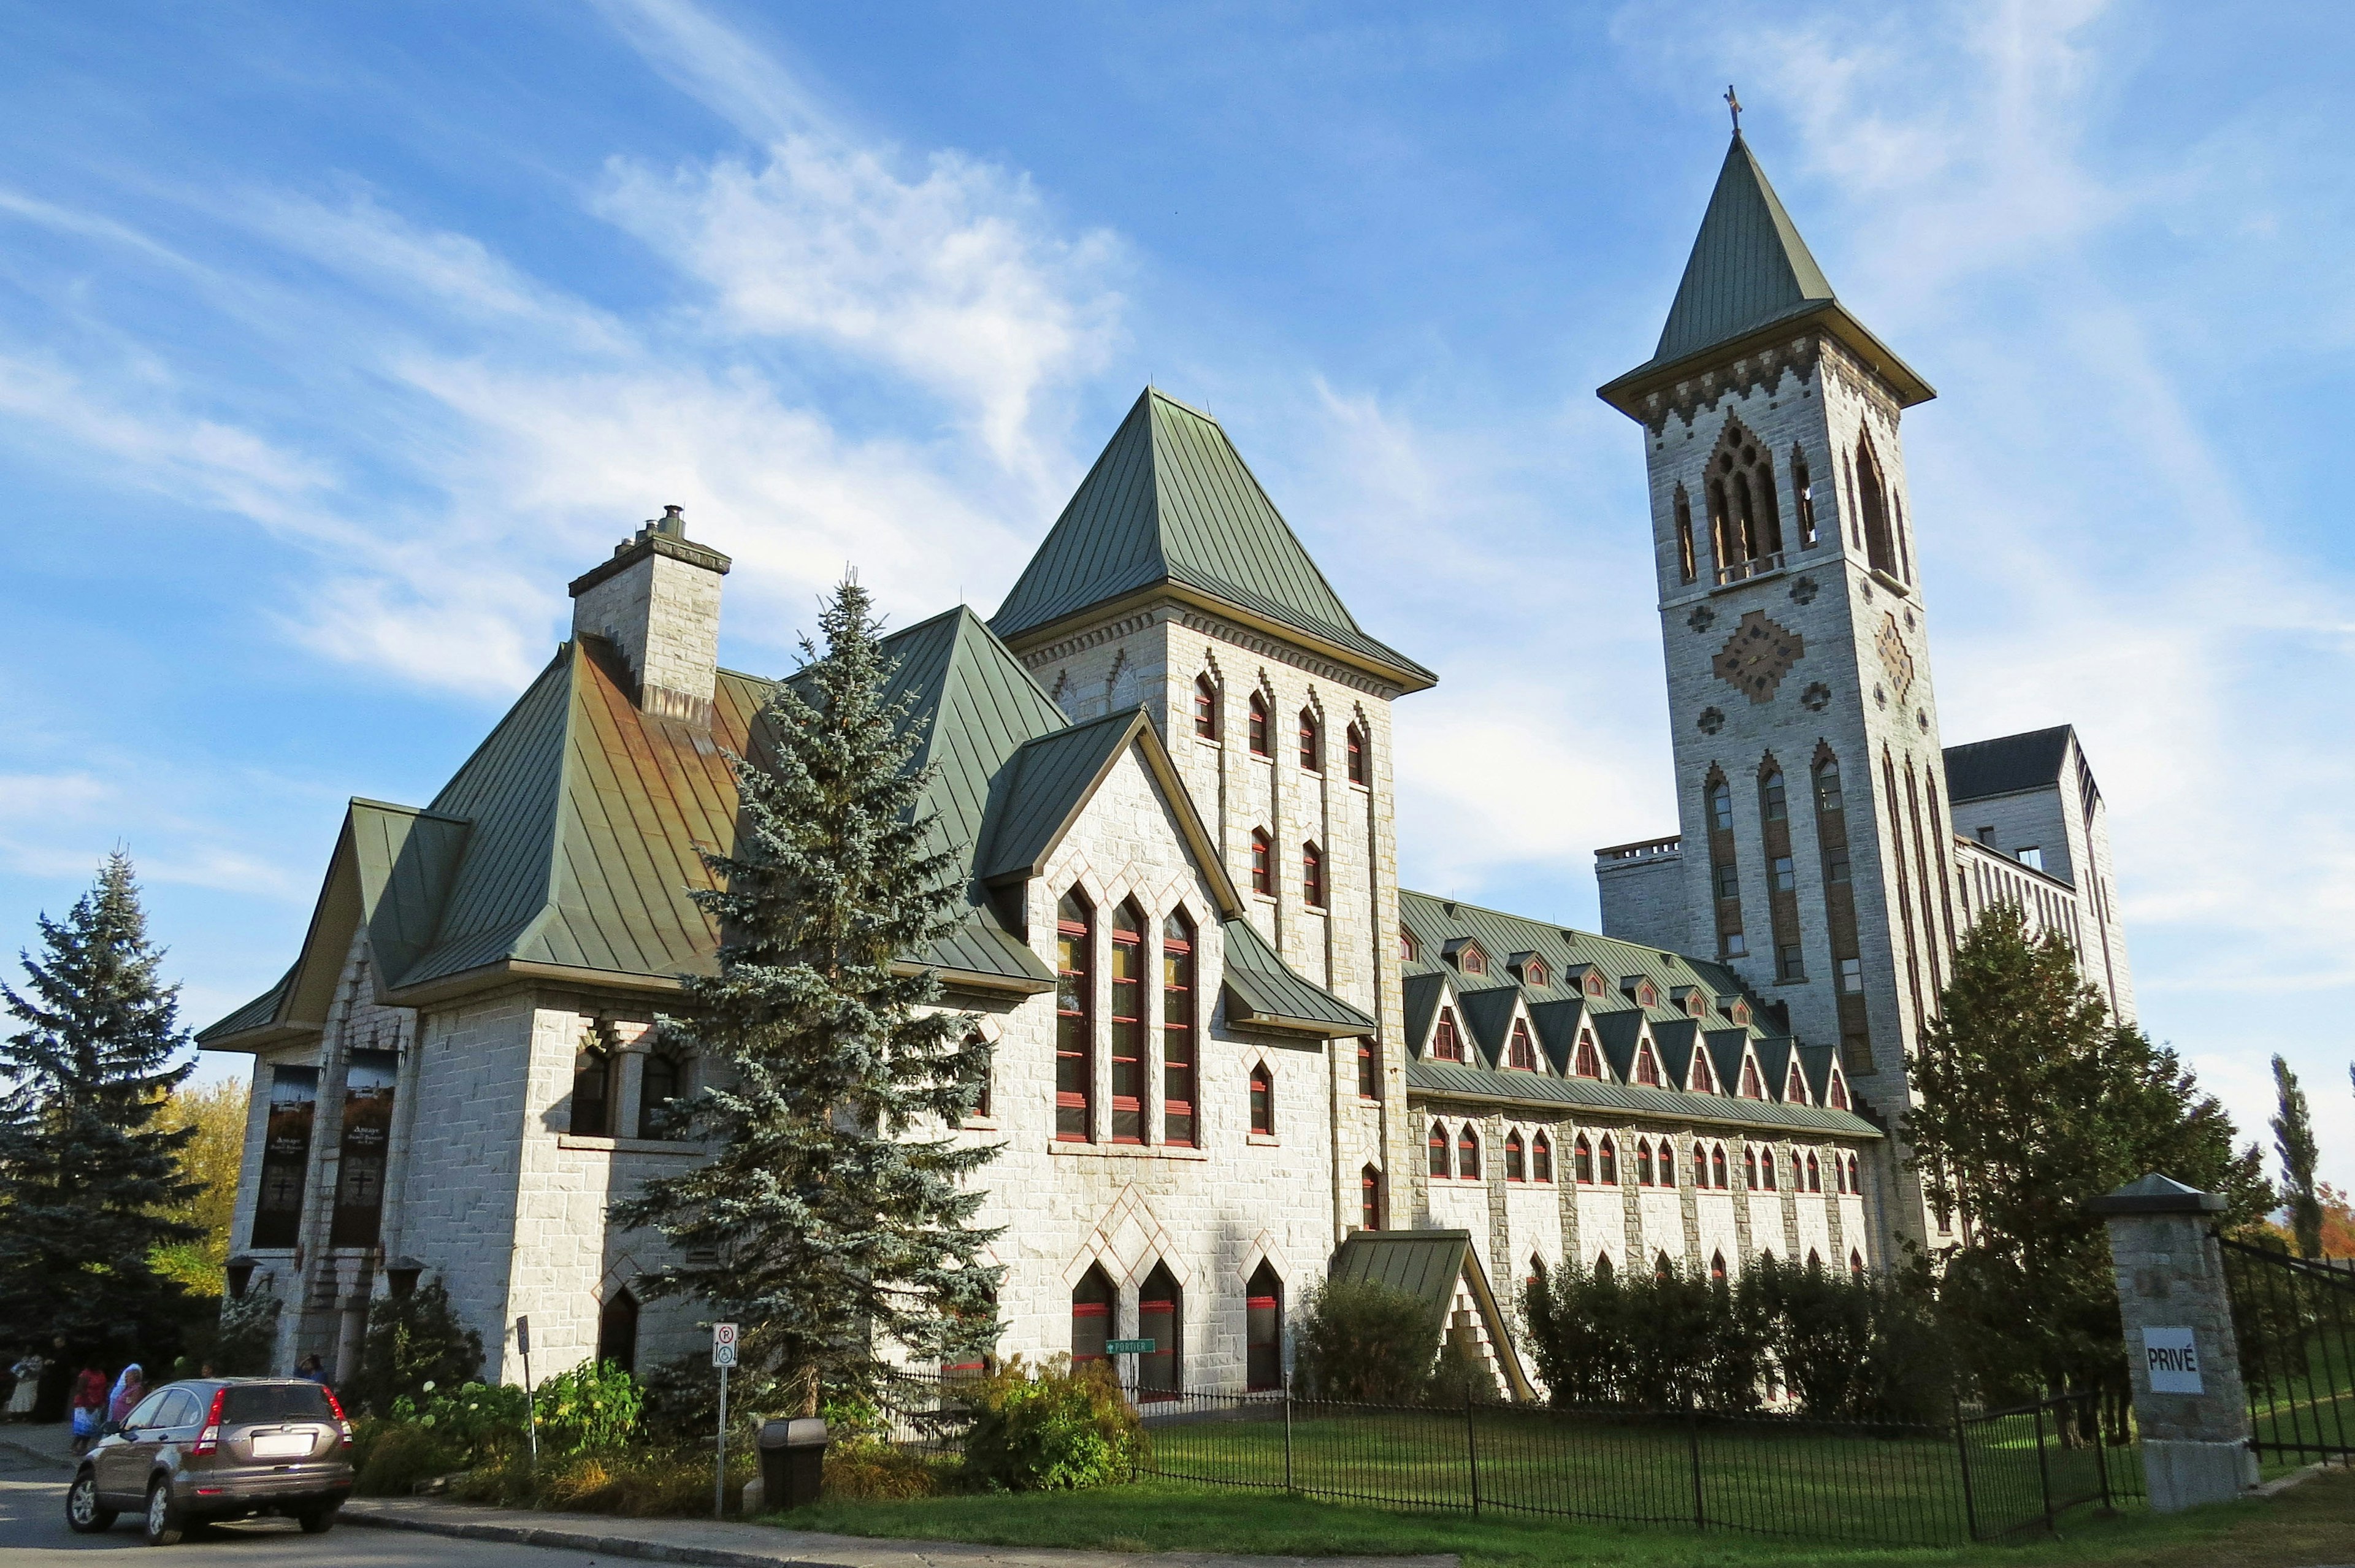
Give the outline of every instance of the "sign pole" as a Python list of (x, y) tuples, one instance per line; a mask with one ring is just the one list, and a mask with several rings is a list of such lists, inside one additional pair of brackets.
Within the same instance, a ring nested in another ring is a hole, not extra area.
[(536, 1477), (538, 1455), (536, 1424), (536, 1396), (530, 1371), (530, 1338), (527, 1316), (518, 1316), (516, 1325), (517, 1342), (524, 1365), (524, 1381), (527, 1397), (527, 1429), (530, 1465)]
[(714, 1520), (724, 1520), (726, 1433), (728, 1414), (728, 1390), (729, 1371), (737, 1362), (738, 1324), (715, 1322), (712, 1326), (712, 1363), (719, 1371), (719, 1419), (716, 1450), (714, 1491)]

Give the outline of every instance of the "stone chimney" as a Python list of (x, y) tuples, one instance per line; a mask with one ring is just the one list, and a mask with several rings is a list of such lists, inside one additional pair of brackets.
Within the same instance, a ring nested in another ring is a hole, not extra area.
[(642, 712), (709, 726), (713, 713), (721, 581), (731, 564), (729, 557), (687, 539), (682, 507), (667, 505), (663, 517), (651, 521), (616, 549), (613, 558), (570, 582), (574, 634), (600, 635), (613, 644), (628, 667)]

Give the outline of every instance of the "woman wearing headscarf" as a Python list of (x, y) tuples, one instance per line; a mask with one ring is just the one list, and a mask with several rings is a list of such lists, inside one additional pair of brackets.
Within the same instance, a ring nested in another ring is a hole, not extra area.
[(144, 1369), (140, 1363), (132, 1362), (123, 1369), (110, 1391), (107, 1405), (107, 1419), (120, 1424), (144, 1396)]

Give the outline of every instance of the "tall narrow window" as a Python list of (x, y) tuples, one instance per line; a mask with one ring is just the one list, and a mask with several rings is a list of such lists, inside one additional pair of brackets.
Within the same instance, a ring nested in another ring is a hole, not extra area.
[(1759, 1167), (1756, 1148), (1753, 1146), (1744, 1148), (1744, 1181), (1745, 1190), (1757, 1190), (1760, 1186)]
[(1474, 1125), (1468, 1121), (1463, 1125), (1457, 1139), (1457, 1176), (1463, 1179), (1478, 1179), (1482, 1175), (1480, 1141)]
[(1614, 1266), (1608, 1253), (1598, 1253), (1593, 1272), (1594, 1277), (1599, 1281), (1609, 1281), (1614, 1275)]
[(1304, 708), (1299, 716), (1299, 761), (1303, 771), (1322, 772), (1320, 724), (1313, 709)]
[(1255, 893), (1273, 897), (1274, 892), (1274, 876), (1273, 866), (1272, 839), (1263, 829), (1254, 829), (1252, 836), (1252, 886)]
[(1846, 1190), (1852, 1195), (1861, 1195), (1860, 1173), (1857, 1157), (1852, 1154), (1846, 1157), (1845, 1168), (1847, 1180)]
[(1252, 1135), (1271, 1137), (1274, 1135), (1273, 1075), (1263, 1063), (1253, 1068), (1249, 1076), (1248, 1087), (1250, 1130)]
[(1742, 1067), (1738, 1093), (1741, 1097), (1755, 1101), (1764, 1099), (1763, 1088), (1755, 1061), (1745, 1058)]
[(1885, 483), (1869, 436), (1859, 433), (1854, 465), (1868, 562), (1872, 569), (1893, 577), (1898, 572)]
[(1574, 1055), (1574, 1072), (1580, 1077), (1597, 1079), (1603, 1076), (1599, 1054), (1590, 1030), (1582, 1029)]
[(1361, 1227), (1369, 1232), (1380, 1231), (1381, 1227), (1381, 1177), (1376, 1167), (1368, 1164), (1361, 1171)]
[(1836, 1072), (1832, 1076), (1830, 1086), (1829, 1102), (1834, 1110), (1848, 1111), (1851, 1109), (1849, 1093), (1843, 1076)]
[(1777, 981), (1786, 983), (1805, 980), (1795, 860), (1785, 773), (1771, 759), (1761, 768), (1759, 793), (1763, 848), (1768, 867), (1767, 898)]
[(1369, 785), (1369, 747), (1365, 732), (1359, 724), (1351, 723), (1346, 731), (1347, 777), (1349, 783), (1360, 785)]
[(1132, 901), (1123, 901), (1114, 911), (1112, 934), (1110, 990), (1111, 1133), (1114, 1143), (1133, 1144), (1144, 1142), (1145, 1039), (1144, 999), (1146, 971), (1143, 916)]
[(1787, 816), (1786, 793), (1783, 775), (1778, 768), (1768, 772), (1761, 781), (1762, 816), (1764, 820), (1771, 822), (1785, 820)]
[(1173, 911), (1165, 920), (1162, 935), (1163, 997), (1162, 1088), (1165, 1142), (1189, 1147), (1198, 1142), (1197, 1083), (1198, 1072), (1195, 929), (1183, 910)]
[(1375, 1043), (1369, 1039), (1360, 1039), (1358, 1045), (1358, 1092), (1360, 1099), (1377, 1102), (1380, 1097), (1381, 1079), (1380, 1059)]
[(1445, 1123), (1434, 1120), (1431, 1125), (1427, 1138), (1429, 1173), (1432, 1177), (1444, 1179), (1449, 1177), (1452, 1171), (1449, 1137)]
[(1636, 1082), (1640, 1084), (1654, 1087), (1660, 1087), (1661, 1080), (1658, 1066), (1650, 1046), (1646, 1043), (1639, 1047), (1636, 1066)]
[(1697, 563), (1689, 495), (1680, 482), (1675, 488), (1672, 501), (1679, 575), (1681, 583), (1690, 584), (1697, 580)]
[(1721, 1189), (1728, 1188), (1729, 1184), (1728, 1164), (1726, 1152), (1722, 1146), (1714, 1146), (1711, 1150), (1710, 1168), (1713, 1187)]
[(1220, 734), (1217, 688), (1207, 674), (1198, 677), (1195, 688), (1193, 708), (1194, 730), (1199, 738), (1217, 741)]
[(1806, 1190), (1812, 1193), (1820, 1193), (1822, 1189), (1820, 1169), (1817, 1155), (1812, 1150), (1806, 1155), (1805, 1165)]
[(1593, 1150), (1586, 1136), (1582, 1133), (1576, 1136), (1573, 1145), (1573, 1170), (1575, 1182), (1580, 1185), (1592, 1184), (1594, 1179)]
[(1246, 1387), (1253, 1391), (1273, 1390), (1282, 1387), (1282, 1361), (1283, 1286), (1271, 1264), (1263, 1259), (1246, 1285)]
[(1849, 1262), (1850, 1274), (1853, 1277), (1861, 1278), (1865, 1271), (1865, 1265), (1859, 1252), (1852, 1248)]
[(1601, 1184), (1608, 1186), (1620, 1185), (1617, 1154), (1614, 1138), (1607, 1135), (1603, 1139), (1598, 1151)]
[(1723, 585), (1782, 565), (1785, 548), (1771, 455), (1738, 421), (1728, 421), (1708, 469), (1708, 487), (1718, 557), (1715, 581)]
[(1092, 909), (1076, 889), (1060, 901), (1058, 923), (1057, 1136), (1061, 1141), (1088, 1141), (1092, 1137)]
[(1657, 1148), (1657, 1175), (1658, 1185), (1668, 1189), (1678, 1185), (1677, 1160), (1672, 1143), (1664, 1138)]
[(1791, 453), (1792, 485), (1799, 528), (1801, 549), (1811, 549), (1817, 543), (1817, 520), (1809, 471), (1802, 450), (1796, 443)]
[(575, 1136), (608, 1136), (613, 1135), (613, 1059), (606, 1050), (594, 1045), (585, 1045), (575, 1056), (569, 1129)]
[(1711, 830), (1732, 831), (1733, 824), (1730, 786), (1721, 775), (1711, 779), (1708, 792)]
[(1710, 1268), (1710, 1274), (1712, 1283), (1724, 1284), (1728, 1277), (1728, 1269), (1726, 1261), (1721, 1251), (1714, 1251), (1712, 1254)]
[(1696, 1189), (1708, 1189), (1712, 1186), (1711, 1172), (1708, 1152), (1702, 1146), (1696, 1144), (1693, 1147), (1693, 1164), (1692, 1183)]
[[(677, 1107), (686, 1090), (686, 1064), (666, 1051), (657, 1051), (647, 1054), (644, 1060), (636, 1136), (645, 1139), (666, 1139), (681, 1136), (677, 1124)], [(980, 1113), (986, 1115), (986, 1103)]]
[(1693, 1051), (1689, 1087), (1692, 1093), (1716, 1093), (1716, 1086), (1709, 1058), (1698, 1045)]
[(1157, 1264), (1138, 1289), (1138, 1338), (1153, 1342), (1153, 1350), (1139, 1354), (1137, 1367), (1139, 1393), (1146, 1398), (1175, 1398), (1183, 1389), (1183, 1317), (1181, 1291), (1166, 1264)]
[(272, 1068), (261, 1173), (249, 1245), (256, 1249), (290, 1249), (298, 1244), (305, 1179), (314, 1131), (318, 1072), (314, 1067), (280, 1066)]
[(1537, 1063), (1532, 1040), (1526, 1020), (1515, 1019), (1510, 1035), (1508, 1061), (1512, 1068), (1535, 1072)]
[(1652, 1147), (1648, 1139), (1639, 1139), (1636, 1150), (1636, 1185), (1644, 1187), (1654, 1186), (1654, 1164)]
[(1452, 1008), (1442, 1006), (1433, 1036), (1433, 1053), (1435, 1059), (1457, 1061), (1465, 1060), (1460, 1032)]
[(1712, 768), (1705, 783), (1709, 848), (1714, 900), (1714, 923), (1718, 935), (1719, 956), (1725, 958), (1742, 956), (1747, 953), (1733, 828), (1733, 810), (1730, 784), (1722, 773)]
[(634, 1372), (639, 1324), (639, 1305), (631, 1291), (624, 1287), (617, 1291), (600, 1309), (596, 1357), (600, 1364), (612, 1364), (626, 1373)]
[(1248, 715), (1248, 741), (1252, 755), (1263, 757), (1270, 755), (1269, 715), (1264, 695), (1254, 691), (1250, 698)]
[(1531, 1161), (1533, 1180), (1541, 1184), (1550, 1184), (1554, 1180), (1552, 1149), (1549, 1135), (1540, 1131), (1534, 1136), (1531, 1146)]
[(1761, 1152), (1761, 1178), (1764, 1189), (1768, 1191), (1775, 1191), (1778, 1186), (1778, 1155), (1771, 1146)]
[(1303, 901), (1311, 908), (1324, 908), (1327, 901), (1321, 851), (1313, 841), (1303, 846)]
[(1508, 1132), (1505, 1144), (1505, 1174), (1508, 1183), (1524, 1183), (1528, 1180), (1527, 1169), (1526, 1147), (1518, 1129)]

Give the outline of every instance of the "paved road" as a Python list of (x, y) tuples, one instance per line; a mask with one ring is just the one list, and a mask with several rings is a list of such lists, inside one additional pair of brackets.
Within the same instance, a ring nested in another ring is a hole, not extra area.
[(322, 1537), (304, 1537), (292, 1521), (273, 1520), (229, 1524), (170, 1549), (151, 1552), (128, 1517), (104, 1536), (78, 1536), (67, 1530), (63, 1514), (63, 1472), (0, 1445), (0, 1556), (10, 1568), (48, 1568), (70, 1562), (87, 1563), (81, 1552), (134, 1552), (146, 1554), (133, 1561), (156, 1566), (205, 1563), (213, 1568), (282, 1568), (297, 1563), (314, 1568), (491, 1568), (505, 1564), (531, 1568), (610, 1568), (624, 1561), (587, 1553), (343, 1526)]

